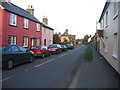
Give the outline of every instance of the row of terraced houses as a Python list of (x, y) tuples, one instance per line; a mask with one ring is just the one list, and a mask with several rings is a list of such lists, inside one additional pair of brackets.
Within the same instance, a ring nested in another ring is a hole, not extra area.
[(99, 42), (100, 42), (98, 46), (99, 46), (99, 51), (103, 56), (110, 64), (119, 74), (120, 72), (120, 2), (116, 0), (107, 0), (107, 2), (106, 2), (103, 10), (99, 20), (100, 26), (100, 30), (97, 30), (96, 36), (98, 33), (99, 35)]
[(32, 6), (28, 5), (28, 8), (25, 10), (15, 5), (8, 0), (1, 0), (0, 3), (0, 45), (4, 46), (3, 47), (7, 45), (20, 45), (24, 47), (29, 49), (31, 47), (35, 45), (43, 45), (50, 46), (48, 45), (53, 44), (53, 35), (54, 29), (48, 26), (48, 21), (47, 17), (45, 17), (43, 18), (43, 22), (41, 22), (36, 18), (34, 16), (34, 10)]

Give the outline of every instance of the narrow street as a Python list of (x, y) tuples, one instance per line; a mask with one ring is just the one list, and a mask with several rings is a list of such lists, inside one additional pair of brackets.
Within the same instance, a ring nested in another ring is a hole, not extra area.
[(75, 74), (77, 69), (80, 64), (84, 54), (87, 48), (86, 46), (82, 45), (76, 45), (74, 49), (75, 50), (68, 50), (67, 52), (63, 52), (59, 54), (53, 55), (49, 57), (43, 58), (45, 59), (38, 58), (37, 57), (33, 63), (28, 63), (17, 66), (12, 70), (3, 70), (3, 78), (2, 82), (3, 88), (66, 88), (64, 87), (68, 88), (70, 84), (73, 79), (74, 75)]

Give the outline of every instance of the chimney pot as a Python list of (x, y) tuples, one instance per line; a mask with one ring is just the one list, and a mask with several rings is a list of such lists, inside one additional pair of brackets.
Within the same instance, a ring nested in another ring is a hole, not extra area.
[(34, 15), (34, 10), (32, 5), (28, 5), (28, 8), (26, 9), (30, 14)]

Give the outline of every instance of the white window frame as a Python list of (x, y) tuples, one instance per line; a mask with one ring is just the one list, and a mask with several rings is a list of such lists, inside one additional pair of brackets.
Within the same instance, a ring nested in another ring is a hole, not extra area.
[(118, 34), (116, 32), (114, 35), (113, 48), (113, 55), (112, 55), (116, 60), (118, 57), (118, 47), (117, 49), (118, 45)]
[(23, 47), (28, 47), (28, 37), (24, 36), (23, 37)]
[(102, 22), (101, 20), (101, 24), (100, 22), (101, 26), (100, 26), (102, 30)]
[(12, 13), (10, 13), (10, 20), (9, 24), (13, 26), (17, 26), (17, 15), (16, 15)]
[(40, 29), (40, 24), (38, 23), (36, 23), (37, 30), (39, 33)]
[(116, 0), (114, 0), (114, 17), (117, 13), (117, 4)]
[[(16, 45), (16, 36), (9, 35), (9, 45)], [(11, 39), (10, 40), (10, 38), (11, 38)]]
[(53, 44), (52, 43), (51, 44), (52, 40), (49, 40), (49, 45)]
[(106, 25), (105, 28), (109, 27), (108, 26), (108, 14), (109, 14), (107, 10), (106, 15), (106, 23), (105, 21)]
[(36, 38), (36, 45), (40, 45), (40, 38)]
[(106, 37), (105, 40), (105, 53), (107, 53), (108, 47), (108, 37)]
[(24, 25), (24, 28), (29, 28), (29, 19), (25, 18), (24, 18), (24, 23), (23, 21)]

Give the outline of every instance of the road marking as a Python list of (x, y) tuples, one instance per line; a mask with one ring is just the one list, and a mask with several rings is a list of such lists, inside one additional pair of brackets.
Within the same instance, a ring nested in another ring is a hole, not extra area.
[(26, 72), (30, 70), (26, 69), (25, 72), (26, 70)]
[(2, 82), (12, 78), (14, 76), (9, 76), (11, 77), (8, 77), (4, 79), (0, 80), (0, 82)]
[(58, 57), (62, 57), (68, 54), (63, 54)]
[(36, 68), (43, 65), (52, 61), (56, 59), (54, 58), (50, 60), (45, 62), (35, 66), (33, 67)]

